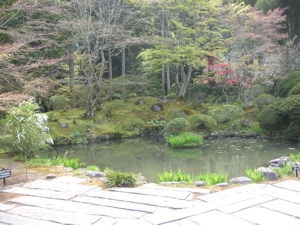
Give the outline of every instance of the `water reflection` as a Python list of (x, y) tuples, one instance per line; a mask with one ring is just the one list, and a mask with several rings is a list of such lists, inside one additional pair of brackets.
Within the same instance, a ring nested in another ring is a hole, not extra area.
[(197, 174), (208, 171), (213, 172), (223, 171), (229, 173), (229, 178), (245, 175), (245, 170), (247, 167), (252, 168), (263, 166), (267, 166), (267, 162), (272, 159), (282, 156), (287, 156), (291, 153), (296, 154), (300, 152), (299, 144), (287, 142), (259, 140), (253, 139), (242, 139), (232, 138), (205, 140), (201, 148), (193, 149), (172, 149), (162, 138), (148, 138), (144, 139), (109, 140), (98, 143), (93, 143), (86, 145), (80, 145), (56, 147), (46, 153), (49, 157), (58, 156), (63, 157), (65, 152), (68, 151), (67, 158), (77, 157), (81, 159), (79, 160), (87, 165), (97, 165), (102, 170), (106, 167), (116, 170), (120, 170), (126, 172), (131, 172), (142, 173), (146, 178), (148, 182), (157, 182), (156, 174), (167, 170), (177, 171), (178, 168), (182, 168), (185, 172)]

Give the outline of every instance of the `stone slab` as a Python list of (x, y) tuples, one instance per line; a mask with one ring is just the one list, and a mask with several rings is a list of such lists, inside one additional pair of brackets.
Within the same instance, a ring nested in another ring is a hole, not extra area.
[(299, 192), (300, 192), (300, 182), (298, 181), (292, 180), (288, 180), (290, 181), (286, 181), (279, 183), (273, 185), (276, 187), (278, 187), (294, 191)]
[(256, 195), (248, 193), (237, 193), (239, 194), (234, 194), (221, 199), (219, 199), (209, 202), (220, 206), (226, 206), (240, 202), (244, 201), (257, 197)]
[(20, 187), (15, 187), (10, 189), (4, 190), (4, 192), (21, 194), (25, 195), (41, 197), (59, 199), (66, 200), (72, 198), (73, 196), (73, 195), (66, 193), (59, 192), (55, 191), (38, 189), (32, 189)]
[(74, 198), (73, 201), (84, 203), (93, 204), (97, 205), (106, 206), (114, 208), (118, 208), (128, 210), (138, 211), (148, 213), (153, 213), (159, 209), (156, 207), (142, 204), (127, 202), (115, 200), (107, 199), (102, 199), (94, 197), (95, 198), (89, 197), (76, 197), (78, 198)]
[(76, 184), (69, 183), (55, 182), (43, 180), (37, 180), (30, 183), (23, 185), (23, 187), (28, 188), (35, 189), (39, 189), (55, 191), (68, 193), (69, 194), (73, 196), (80, 194), (82, 194), (97, 188), (97, 186), (92, 186)]
[(57, 223), (49, 222), (50, 221), (38, 220), (21, 216), (9, 214), (8, 213), (0, 212), (0, 224), (2, 223), (6, 224), (15, 225), (57, 225)]
[(15, 205), (6, 204), (0, 203), (0, 211), (5, 211), (11, 209), (15, 207)]
[(163, 197), (144, 195), (135, 194), (118, 192), (102, 191), (98, 191), (96, 192), (91, 193), (87, 196), (94, 197), (95, 197), (107, 199), (111, 199), (121, 201), (130, 202), (148, 205), (155, 206), (171, 208), (176, 209), (181, 209), (193, 206), (194, 204), (193, 202), (174, 199)]
[(167, 213), (164, 212), (160, 213), (156, 213), (152, 215), (146, 215), (144, 218), (144, 219), (153, 224), (162, 224), (171, 222), (184, 219), (190, 217), (206, 212), (213, 210), (216, 208), (215, 205), (208, 203), (204, 203), (206, 204), (200, 204), (193, 207), (187, 209), (173, 210)]
[(137, 194), (148, 195), (164, 197), (179, 199), (184, 200), (188, 198), (191, 194), (190, 192), (171, 191), (165, 190), (160, 190), (146, 189), (128, 188), (110, 188), (107, 190), (112, 191), (121, 192)]
[(219, 211), (230, 214), (247, 208), (271, 201), (275, 199), (275, 198), (268, 196), (257, 196), (259, 197), (252, 198), (245, 201), (239, 202), (235, 204), (233, 204), (223, 207), (218, 208)]
[(100, 220), (93, 224), (94, 225), (112, 225), (116, 224), (117, 220), (116, 219), (108, 218), (104, 218), (106, 217), (100, 219)]
[(115, 223), (114, 225), (152, 225), (152, 224), (142, 219), (135, 220), (125, 219), (124, 220), (120, 220)]
[[(300, 204), (300, 193), (292, 191), (287, 190), (283, 190), (281, 189), (280, 191), (274, 192), (269, 193), (268, 195), (276, 198)], [(280, 189), (279, 187), (278, 189)]]
[(103, 216), (118, 219), (138, 219), (144, 216), (146, 214), (144, 213), (135, 211), (131, 211), (122, 209), (118, 209), (109, 207), (93, 205), (90, 205), (90, 206), (81, 210), (81, 213), (86, 214), (95, 215), (103, 217)]
[(69, 176), (62, 176), (60, 177), (59, 177), (55, 179), (52, 180), (52, 182), (58, 182), (70, 184), (78, 184), (83, 182), (87, 180), (84, 178), (80, 178)]
[[(260, 205), (263, 207), (273, 210), (290, 215), (296, 217), (298, 217), (300, 220), (300, 205), (298, 204), (293, 203), (281, 200), (276, 200), (271, 202), (270, 202)], [(299, 223), (300, 225), (300, 221), (299, 219)]]
[(253, 224), (245, 220), (235, 217), (231, 215), (228, 215), (224, 213), (214, 210), (209, 212), (208, 212), (200, 215), (188, 218), (190, 220), (198, 224), (205, 225), (219, 224), (238, 225), (251, 225)]
[(187, 219), (183, 219), (183, 220), (176, 221), (174, 222), (167, 223), (164, 225), (197, 225), (200, 223), (196, 223)]
[(29, 196), (21, 196), (23, 197), (19, 197), (11, 199), (8, 201), (12, 202), (26, 205), (39, 207), (42, 208), (54, 209), (63, 211), (72, 212), (78, 212), (85, 208), (89, 206), (89, 204), (80, 203), (68, 201), (54, 199), (37, 197)]
[[(181, 188), (169, 187), (158, 186), (154, 187), (151, 187), (152, 191), (153, 189), (160, 190), (177, 191), (193, 193), (202, 194), (207, 194), (211, 193), (211, 190), (198, 188)], [(146, 186), (140, 186), (142, 187), (138, 187), (141, 189), (150, 189)]]
[[(98, 221), (100, 218), (99, 216), (89, 215), (81, 213), (75, 213), (65, 212), (57, 210), (41, 208), (28, 206), (21, 206), (13, 209), (8, 212), (10, 213), (21, 216), (42, 220), (54, 222), (66, 224), (79, 225), (89, 225), (94, 223)], [(42, 224), (44, 223), (39, 223)]]
[(291, 216), (280, 213), (275, 211), (260, 207), (253, 207), (248, 209), (247, 209), (234, 213), (233, 215), (238, 217), (249, 221), (256, 224), (263, 225), (271, 225), (269, 224), (276, 225), (280, 225), (284, 224), (293, 225), (298, 225), (300, 224), (300, 220), (296, 218), (291, 217)]
[(263, 188), (250, 191), (248, 192), (256, 195), (264, 195), (268, 194), (282, 190), (281, 188), (272, 186), (267, 186)]

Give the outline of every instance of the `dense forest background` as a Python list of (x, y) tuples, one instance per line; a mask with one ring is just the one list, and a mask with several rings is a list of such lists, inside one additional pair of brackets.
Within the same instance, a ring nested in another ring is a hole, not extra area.
[(0, 0), (0, 103), (1, 117), (4, 118), (10, 108), (29, 98), (34, 98), (41, 107), (43, 112), (48, 112), (54, 109), (86, 108), (85, 117), (94, 118), (96, 110), (101, 108), (105, 102), (139, 96), (165, 96), (169, 99), (183, 99), (192, 103), (219, 104), (241, 104), (243, 108), (260, 107), (261, 125), (264, 129), (275, 130), (283, 130), (295, 140), (300, 136), (300, 111), (299, 107), (300, 81), (300, 48), (299, 44), (300, 26), (300, 2), (293, 0), (113, 0)]

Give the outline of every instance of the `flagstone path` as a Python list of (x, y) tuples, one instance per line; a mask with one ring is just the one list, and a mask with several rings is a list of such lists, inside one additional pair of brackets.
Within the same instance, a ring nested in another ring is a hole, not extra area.
[(2, 190), (0, 194), (4, 192), (20, 194), (22, 196), (9, 199), (4, 203), (0, 203), (0, 224), (25, 225), (41, 225), (76, 224), (83, 225), (87, 224), (100, 225), (152, 225), (156, 224), (179, 225), (212, 225), (216, 224), (235, 225), (257, 224), (264, 225), (300, 225), (300, 180), (290, 180), (272, 185), (258, 184), (250, 184), (214, 193), (206, 189), (196, 188), (175, 188), (163, 187), (151, 184), (146, 185), (136, 188), (112, 188), (104, 190), (96, 186), (89, 186), (80, 184), (86, 179), (65, 176), (50, 180), (37, 180), (18, 187)]

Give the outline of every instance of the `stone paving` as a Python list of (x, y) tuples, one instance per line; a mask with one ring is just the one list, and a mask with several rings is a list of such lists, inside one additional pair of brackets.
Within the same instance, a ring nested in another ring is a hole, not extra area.
[(1, 192), (16, 193), (22, 196), (10, 199), (0, 205), (0, 224), (27, 225), (41, 225), (76, 224), (83, 225), (87, 224), (100, 225), (152, 225), (156, 224), (179, 225), (212, 225), (216, 224), (245, 225), (253, 224), (270, 225), (300, 225), (300, 180), (285, 181), (273, 185), (257, 184), (250, 184), (214, 193), (206, 189), (196, 188), (171, 188), (149, 184), (136, 188), (112, 188), (104, 190), (96, 186), (80, 185), (86, 179), (65, 176), (50, 180), (37, 180), (19, 187), (2, 190)]

